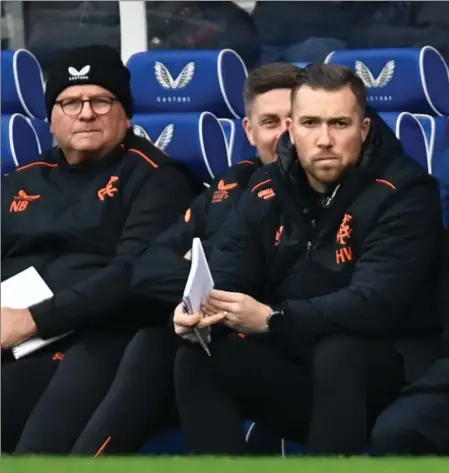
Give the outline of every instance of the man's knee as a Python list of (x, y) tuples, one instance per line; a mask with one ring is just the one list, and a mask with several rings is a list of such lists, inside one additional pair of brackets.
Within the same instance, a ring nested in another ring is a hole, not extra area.
[(178, 393), (184, 390), (186, 386), (190, 385), (191, 382), (195, 383), (195, 379), (202, 375), (201, 358), (204, 353), (201, 353), (200, 347), (195, 344), (187, 344), (182, 346), (177, 350), (174, 367), (174, 376), (176, 391)]
[(380, 415), (372, 432), (371, 439), (372, 451), (374, 455), (401, 455), (416, 454), (430, 449), (426, 436), (419, 431), (413, 423), (412, 419), (407, 416), (407, 412), (402, 413), (398, 413), (393, 409), (389, 408)]
[(341, 335), (323, 338), (318, 342), (314, 352), (313, 365), (314, 384), (328, 384), (343, 380), (349, 376), (357, 376), (364, 368), (364, 341), (360, 339)]

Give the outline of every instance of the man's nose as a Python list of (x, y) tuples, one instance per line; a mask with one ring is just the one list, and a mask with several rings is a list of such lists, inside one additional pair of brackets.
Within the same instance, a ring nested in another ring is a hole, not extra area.
[(96, 116), (93, 110), (90, 102), (83, 102), (81, 111), (79, 115), (79, 119), (86, 120), (91, 120), (95, 118)]
[(320, 127), (317, 141), (317, 145), (320, 147), (327, 147), (325, 148), (332, 146), (333, 142), (333, 141), (329, 128), (326, 124), (324, 124)]
[(277, 142), (279, 138), (287, 129), (287, 123), (285, 119), (281, 121), (275, 132), (274, 137), (274, 138)]

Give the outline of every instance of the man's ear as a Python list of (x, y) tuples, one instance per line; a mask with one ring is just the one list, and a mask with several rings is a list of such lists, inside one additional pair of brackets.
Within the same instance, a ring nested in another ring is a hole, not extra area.
[(252, 146), (255, 146), (255, 142), (254, 142), (252, 125), (249, 119), (245, 116), (242, 122), (242, 125), (248, 139), (248, 140)]
[(292, 129), (293, 123), (293, 121), (291, 117), (287, 117), (289, 118), (286, 118), (286, 123), (287, 129), (289, 133), (290, 141), (293, 145), (294, 144), (293, 133)]
[(371, 122), (370, 118), (365, 117), (362, 123), (361, 131), (362, 135), (362, 142), (364, 142), (365, 141), (367, 137), (371, 126)]

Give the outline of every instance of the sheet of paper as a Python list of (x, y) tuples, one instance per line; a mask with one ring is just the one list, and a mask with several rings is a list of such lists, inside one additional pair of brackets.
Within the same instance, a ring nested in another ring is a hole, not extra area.
[[(53, 297), (53, 293), (34, 267), (31, 267), (6, 280), (1, 283), (1, 306), (5, 307), (21, 309), (22, 308), (27, 308), (33, 305)], [(68, 335), (64, 334), (47, 340), (36, 337), (23, 342), (12, 349), (13, 354), (16, 359), (20, 358), (54, 342)]]
[[(183, 299), (186, 303), (188, 307), (189, 313), (195, 313), (200, 311), (202, 304), (214, 287), (214, 283), (207, 260), (200, 238), (194, 238), (192, 243), (191, 262), (191, 267), (190, 271), (183, 295)], [(199, 331), (202, 337), (210, 343), (210, 329), (206, 328)]]
[(203, 247), (200, 238), (194, 238), (192, 243), (191, 262), (191, 269), (186, 284), (183, 296), (188, 299), (191, 306), (188, 308), (193, 312), (200, 312), (202, 304), (214, 287), (214, 283)]

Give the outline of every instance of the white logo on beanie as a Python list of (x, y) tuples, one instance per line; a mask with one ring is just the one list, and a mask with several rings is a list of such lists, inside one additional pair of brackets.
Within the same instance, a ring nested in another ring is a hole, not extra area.
[(68, 67), (68, 71), (70, 75), (69, 79), (70, 81), (75, 80), (84, 80), (89, 79), (88, 75), (87, 75), (90, 71), (91, 66), (89, 65), (85, 65), (79, 72), (76, 68), (72, 67)]

